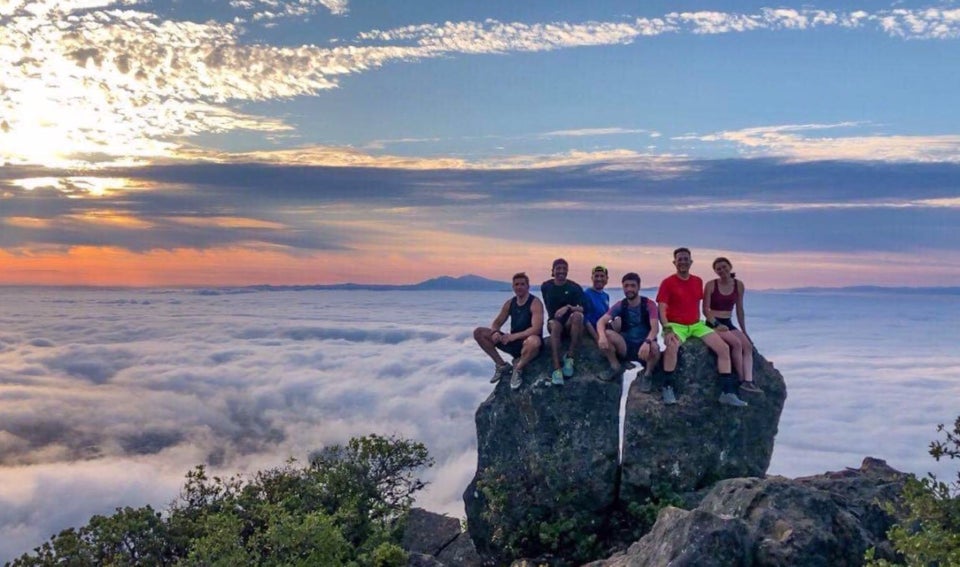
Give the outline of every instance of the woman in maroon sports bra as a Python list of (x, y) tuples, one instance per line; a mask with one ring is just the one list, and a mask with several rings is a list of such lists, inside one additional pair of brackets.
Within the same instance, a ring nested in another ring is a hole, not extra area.
[[(732, 264), (727, 258), (719, 257), (713, 261), (713, 269), (719, 277), (706, 283), (703, 296), (703, 309), (707, 325), (713, 328), (730, 347), (733, 366), (741, 381), (741, 389), (748, 392), (763, 392), (753, 381), (753, 346), (746, 332), (745, 318), (743, 302), (745, 287), (742, 281), (737, 279), (732, 271)], [(739, 330), (734, 324), (731, 318), (735, 309)]]

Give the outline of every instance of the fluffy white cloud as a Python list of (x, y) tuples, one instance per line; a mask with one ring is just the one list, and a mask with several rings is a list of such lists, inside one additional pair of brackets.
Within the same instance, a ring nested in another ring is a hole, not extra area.
[[(109, 291), (26, 290), (0, 290), (4, 305), (17, 306), (0, 335), (0, 560), (12, 558), (63, 527), (84, 523), (92, 513), (109, 513), (115, 506), (152, 504), (162, 509), (175, 495), (184, 473), (197, 463), (209, 463), (216, 473), (251, 471), (280, 464), (288, 457), (304, 458), (311, 450), (371, 432), (402, 435), (424, 441), (437, 461), (421, 505), (456, 516), (462, 515), (461, 494), (476, 468), (474, 410), (490, 391), (491, 364), (472, 342), (471, 327), (486, 324), (505, 296), (496, 293), (426, 294), (411, 292), (282, 292), (240, 293), (173, 290)], [(784, 372), (790, 393), (780, 427), (771, 472), (793, 476), (856, 465), (867, 454), (889, 459), (894, 466), (917, 472), (940, 469), (923, 452), (937, 422), (952, 420), (960, 361), (943, 333), (927, 333), (946, 316), (955, 297), (926, 297), (911, 302), (910, 318), (897, 310), (876, 310), (876, 303), (891, 304), (896, 296), (862, 297), (751, 292), (751, 330), (760, 350)], [(736, 260), (742, 276), (772, 267), (745, 257)], [(906, 352), (899, 347), (903, 335), (923, 338)]]

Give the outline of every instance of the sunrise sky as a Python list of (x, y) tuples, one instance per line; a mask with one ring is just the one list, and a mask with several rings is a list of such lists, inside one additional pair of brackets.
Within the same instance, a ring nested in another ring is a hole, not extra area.
[(0, 284), (174, 286), (366, 282), (409, 283), (440, 275), (478, 274), (502, 280), (521, 269), (546, 279), (552, 257), (571, 260), (572, 276), (586, 281), (590, 265), (602, 262), (615, 274), (636, 269), (652, 285), (670, 271), (670, 250), (681, 245), (694, 248), (695, 271), (708, 276), (710, 259), (722, 253), (754, 288), (817, 285), (956, 285), (960, 278), (960, 72), (960, 3), (952, 0), (921, 2), (594, 1), (374, 2), (355, 0), (0, 0)]

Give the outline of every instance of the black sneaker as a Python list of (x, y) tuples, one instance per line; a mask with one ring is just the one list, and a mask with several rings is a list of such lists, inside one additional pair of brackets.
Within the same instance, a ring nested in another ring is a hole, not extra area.
[(509, 374), (512, 368), (508, 362), (504, 364), (496, 367), (495, 372), (493, 376), (490, 380), (490, 383), (496, 383), (508, 374)]

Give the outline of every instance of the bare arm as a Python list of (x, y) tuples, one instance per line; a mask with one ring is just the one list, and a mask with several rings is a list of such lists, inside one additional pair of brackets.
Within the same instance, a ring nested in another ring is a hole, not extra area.
[(511, 300), (507, 300), (502, 307), (500, 311), (491, 324), (491, 329), (495, 332), (500, 332), (500, 329), (506, 321), (509, 316), (509, 312)]
[(655, 342), (659, 333), (660, 327), (659, 314), (655, 315), (651, 314), (649, 321), (650, 327), (650, 331), (645, 340)]
[(665, 335), (673, 332), (672, 328), (667, 324), (667, 312), (668, 304), (665, 302), (659, 302), (658, 305), (659, 317), (659, 321), (663, 329)]
[(745, 321), (744, 298), (745, 292), (745, 286), (742, 281), (736, 279), (737, 289), (736, 310), (736, 314), (739, 325), (744, 334), (747, 334), (747, 331)]
[(534, 335), (539, 335), (542, 331), (544, 315), (544, 308), (542, 303), (538, 298), (531, 296), (530, 300), (534, 302), (531, 305), (531, 326), (527, 329), (510, 336), (511, 340), (522, 340)]
[(712, 313), (711, 302), (711, 297), (715, 283), (713, 280), (707, 282), (704, 288), (703, 295), (702, 308), (705, 319), (708, 323), (714, 323), (715, 319)]

